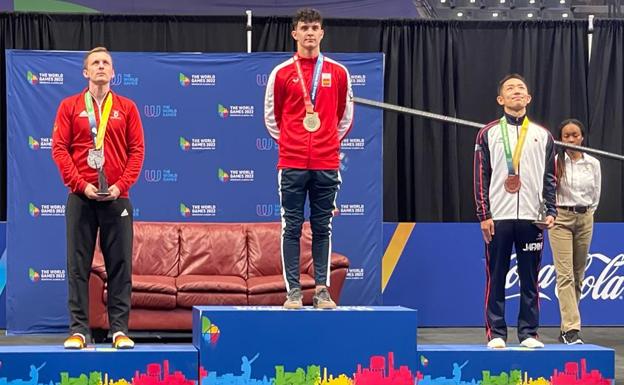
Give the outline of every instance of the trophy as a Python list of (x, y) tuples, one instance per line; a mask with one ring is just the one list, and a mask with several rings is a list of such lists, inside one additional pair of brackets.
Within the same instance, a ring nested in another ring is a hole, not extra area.
[(108, 196), (110, 195), (109, 188), (105, 175), (102, 168), (98, 168), (98, 185), (99, 187), (97, 192), (95, 193), (99, 196)]
[(548, 210), (547, 209), (546, 205), (546, 201), (540, 197), (539, 196), (540, 203), (539, 210), (538, 208), (537, 218), (533, 223), (542, 229), (548, 228), (548, 224), (546, 220)]
[(104, 160), (104, 156), (103, 149), (89, 149), (87, 161), (90, 167), (96, 169), (98, 172), (98, 183), (99, 187), (96, 193), (99, 196), (110, 196), (109, 187), (103, 169)]

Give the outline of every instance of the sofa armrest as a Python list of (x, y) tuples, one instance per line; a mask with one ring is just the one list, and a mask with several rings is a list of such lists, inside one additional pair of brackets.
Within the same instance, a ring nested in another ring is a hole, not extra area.
[(332, 253), (331, 258), (331, 265), (330, 269), (332, 270), (340, 268), (348, 268), (349, 266), (349, 261), (347, 257), (341, 254), (337, 253)]
[[(332, 252), (330, 260), (331, 265), (330, 268), (331, 271), (342, 268), (348, 269), (349, 265), (349, 261), (347, 257), (343, 255), (338, 253)], [(314, 278), (314, 263), (310, 263), (308, 269), (304, 272)]]

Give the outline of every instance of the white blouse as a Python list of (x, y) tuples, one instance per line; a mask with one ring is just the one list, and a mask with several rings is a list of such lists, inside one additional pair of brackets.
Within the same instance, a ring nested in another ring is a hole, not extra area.
[(557, 206), (588, 206), (592, 211), (596, 209), (599, 203), (601, 191), (601, 173), (600, 162), (594, 157), (585, 153), (576, 161), (572, 160), (565, 151), (565, 175), (564, 180), (557, 180)]

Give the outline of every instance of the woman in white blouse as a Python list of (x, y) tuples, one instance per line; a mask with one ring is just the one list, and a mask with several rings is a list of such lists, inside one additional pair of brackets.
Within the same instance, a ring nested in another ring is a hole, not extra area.
[[(583, 278), (593, 230), (593, 216), (599, 202), (601, 189), (601, 173), (599, 161), (588, 154), (577, 151), (561, 149), (557, 155), (557, 198), (558, 214), (554, 226), (548, 233), (557, 275), (556, 285), (558, 294), (561, 317), (561, 332), (559, 340), (567, 344), (582, 344), (583, 342), (579, 334), (581, 327), (579, 308)], [(559, 129), (560, 141), (581, 146), (584, 138), (584, 129), (582, 123), (575, 119), (569, 119), (562, 122)]]

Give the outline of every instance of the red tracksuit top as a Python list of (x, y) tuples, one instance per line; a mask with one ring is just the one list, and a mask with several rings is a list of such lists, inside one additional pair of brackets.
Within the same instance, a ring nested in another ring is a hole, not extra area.
[[(302, 126), (306, 112), (303, 94), (294, 60), (291, 58), (275, 67), (269, 77), (265, 97), (265, 123), (270, 135), (279, 143), (279, 158), (277, 168), (288, 168), (318, 170), (334, 170), (339, 168), (339, 156), (340, 142), (351, 128), (353, 119), (353, 107), (350, 77), (347, 68), (324, 55), (324, 60), (318, 86), (314, 110), (319, 114), (321, 125), (318, 131), (310, 133)], [(309, 93), (311, 93), (313, 73), (317, 58), (299, 58), (299, 60)]]
[[(89, 121), (84, 100), (86, 90), (81, 93), (69, 97), (63, 100), (58, 109), (53, 132), (52, 156), (60, 171), (64, 183), (73, 193), (83, 193), (88, 183), (98, 186), (98, 179), (97, 170), (91, 168), (87, 163), (88, 150), (95, 147), (89, 125)], [(104, 139), (104, 151), (105, 163), (103, 167), (109, 186), (115, 184), (120, 190), (120, 197), (127, 198), (129, 189), (138, 179), (144, 159), (144, 142), (143, 129), (139, 113), (134, 102), (129, 99), (111, 92), (113, 102)], [(98, 125), (100, 120), (100, 111), (94, 98), (93, 103)]]

